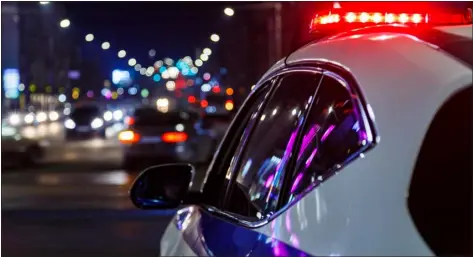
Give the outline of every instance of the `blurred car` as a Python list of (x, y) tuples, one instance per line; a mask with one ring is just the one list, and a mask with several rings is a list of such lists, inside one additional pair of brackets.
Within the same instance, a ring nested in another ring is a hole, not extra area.
[(72, 110), (70, 115), (65, 119), (64, 124), (66, 129), (65, 136), (67, 140), (74, 139), (84, 139), (97, 137), (102, 138), (106, 138), (106, 125), (102, 117), (103, 115), (99, 107), (92, 105), (87, 105), (78, 107)]
[(32, 165), (37, 163), (41, 161), (44, 157), (44, 150), (45, 142), (41, 140), (32, 139), (23, 137), (19, 132), (18, 129), (7, 124), (2, 123), (1, 152), (2, 156), (2, 163), (9, 165)]
[(472, 118), (472, 37), (471, 14), (434, 12), (425, 15), (425, 7), (416, 12), (415, 4), (404, 2), (396, 8), (362, 10), (370, 5), (357, 3), (356, 10), (340, 8), (318, 14), (311, 23), (312, 28), (341, 30), (328, 37), (314, 41), (298, 49), (274, 65), (259, 81), (232, 122), (207, 171), (203, 186), (195, 191), (188, 190), (194, 181), (195, 168), (188, 164), (170, 164), (148, 168), (137, 178), (130, 191), (132, 201), (138, 208), (168, 210), (181, 206), (161, 238), (161, 256), (438, 256), (471, 256), (472, 182), (471, 150)]
[(129, 167), (143, 158), (165, 158), (173, 160), (195, 163), (204, 163), (210, 161), (216, 146), (216, 141), (207, 130), (203, 129), (198, 121), (198, 115), (190, 112), (160, 112), (154, 107), (142, 107), (136, 109), (133, 115), (127, 118), (128, 128), (117, 135), (123, 147), (124, 161), (124, 167)]

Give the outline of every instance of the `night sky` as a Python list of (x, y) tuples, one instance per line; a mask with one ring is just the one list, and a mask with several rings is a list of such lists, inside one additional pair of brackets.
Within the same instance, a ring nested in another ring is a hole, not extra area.
[[(94, 34), (95, 38), (94, 42), (81, 44), (85, 58), (100, 58), (102, 65), (106, 65), (105, 69), (127, 67), (127, 59), (134, 56), (141, 65), (152, 65), (154, 61), (168, 57), (175, 59), (188, 55), (194, 57), (196, 46), (201, 48), (210, 46), (209, 34), (222, 30), (228, 19), (223, 13), (223, 9), (229, 5), (234, 6), (242, 3), (220, 2), (140, 2), (136, 1), (122, 2), (87, 2), (63, 2), (66, 8), (68, 17), (71, 21), (71, 32), (80, 40), (84, 40), (84, 36), (88, 33)], [(103, 41), (111, 42), (111, 48), (107, 51), (101, 51), (100, 46)], [(127, 58), (121, 60), (117, 58), (117, 52), (122, 49), (127, 50)], [(156, 49), (156, 58), (151, 59), (148, 55), (149, 49)]]
[[(201, 48), (212, 46), (209, 37), (211, 33), (219, 33), (226, 28), (230, 18), (223, 15), (223, 9), (228, 6), (236, 7), (249, 2), (141, 2), (137, 1), (117, 2), (94, 2), (78, 1), (76, 2), (61, 2), (66, 6), (67, 15), (71, 22), (70, 33), (79, 40), (83, 55), (85, 59), (99, 60), (101, 69), (105, 73), (110, 73), (112, 69), (128, 67), (127, 60), (131, 57), (136, 58), (140, 64), (148, 66), (153, 64), (157, 60), (169, 57), (175, 59), (189, 55), (195, 58), (195, 47)], [(84, 36), (88, 33), (94, 33), (95, 39), (93, 43), (85, 43)], [(111, 48), (107, 51), (101, 50), (100, 46), (103, 41), (111, 42)], [(122, 49), (127, 50), (127, 57), (123, 59), (117, 58), (117, 52)], [(158, 52), (154, 58), (149, 58), (148, 53), (149, 49), (154, 49)], [(351, 2), (350, 5), (363, 6), (369, 6), (373, 3)], [(465, 3), (456, 3), (450, 2), (446, 5), (464, 5)]]

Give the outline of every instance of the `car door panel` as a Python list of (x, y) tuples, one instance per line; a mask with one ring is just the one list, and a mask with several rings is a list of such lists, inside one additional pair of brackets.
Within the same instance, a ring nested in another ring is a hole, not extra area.
[(193, 247), (194, 251), (198, 253), (204, 253), (208, 256), (249, 256), (255, 246), (260, 235), (256, 232), (250, 229), (238, 225), (211, 214), (206, 211), (200, 211), (201, 217), (198, 230), (200, 234)]
[(200, 220), (200, 213), (195, 211), (198, 208), (194, 206), (189, 206), (178, 211), (167, 228), (161, 241), (161, 256), (201, 256), (195, 252), (193, 246), (199, 235), (198, 231)]

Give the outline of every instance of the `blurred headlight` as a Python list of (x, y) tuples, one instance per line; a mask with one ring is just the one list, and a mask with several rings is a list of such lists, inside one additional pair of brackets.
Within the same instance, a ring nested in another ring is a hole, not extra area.
[(74, 129), (76, 125), (74, 121), (70, 119), (67, 119), (64, 124), (67, 129)]
[(13, 136), (17, 133), (17, 129), (13, 127), (9, 126), (2, 126), (1, 133), (2, 136), (7, 136), (5, 137)]
[(15, 113), (10, 115), (8, 120), (10, 124), (10, 125), (15, 126), (19, 125), (21, 121), (20, 115)]
[(117, 121), (121, 120), (122, 118), (123, 120), (123, 112), (120, 110), (115, 110), (113, 113), (113, 118)]
[(54, 111), (50, 111), (52, 112), (49, 112), (49, 119), (52, 121), (57, 121), (59, 119), (59, 115), (58, 112)]
[(106, 111), (103, 116), (104, 120), (107, 121), (111, 121), (113, 119), (113, 115), (111, 111)]
[(48, 118), (46, 113), (44, 112), (38, 112), (36, 116), (36, 121), (42, 123), (40, 122), (45, 122), (47, 119)]
[(27, 114), (24, 118), (24, 120), (26, 124), (30, 124), (34, 122), (35, 118), (34, 114), (32, 113)]
[(97, 129), (103, 126), (104, 123), (102, 119), (98, 118), (96, 118), (91, 122), (91, 126), (93, 129)]

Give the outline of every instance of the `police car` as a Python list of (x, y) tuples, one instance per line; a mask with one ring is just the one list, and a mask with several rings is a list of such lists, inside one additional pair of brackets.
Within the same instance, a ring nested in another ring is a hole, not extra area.
[(471, 152), (472, 36), (471, 15), (434, 12), (430, 13), (414, 13), (411, 8), (402, 12), (382, 12), (352, 11), (341, 8), (319, 15), (312, 22), (312, 30), (341, 26), (344, 31), (307, 44), (277, 63), (264, 75), (236, 115), (210, 165), (201, 191), (188, 190), (194, 178), (194, 167), (186, 164), (173, 164), (151, 167), (139, 176), (130, 190), (131, 200), (138, 208), (160, 210), (181, 207), (167, 228), (161, 242), (161, 256), (381, 256), (471, 255)]

